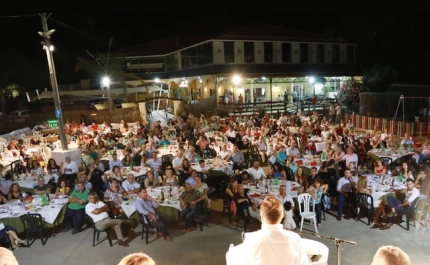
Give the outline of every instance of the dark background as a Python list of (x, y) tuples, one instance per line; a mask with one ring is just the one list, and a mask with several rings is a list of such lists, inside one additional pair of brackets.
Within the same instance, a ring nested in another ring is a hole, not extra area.
[[(258, 21), (302, 30), (343, 37), (347, 42), (357, 44), (356, 62), (363, 70), (377, 64), (381, 64), (389, 66), (399, 72), (399, 83), (430, 84), (428, 76), (430, 57), (429, 39), (430, 27), (427, 14), (335, 13), (280, 13), (230, 14), (206, 15), (166, 13), (161, 14), (95, 13), (52, 13), (48, 20), (48, 28), (56, 30), (52, 37), (52, 42), (55, 47), (54, 57), (57, 70), (58, 84), (77, 83), (80, 77), (74, 71), (78, 55), (84, 55), (85, 49), (94, 54), (99, 53), (107, 53), (109, 40), (113, 37), (112, 50), (123, 48), (163, 37), (220, 34), (234, 28)], [(13, 49), (28, 56), (33, 59), (46, 61), (46, 55), (40, 43), (43, 39), (36, 33), (42, 30), (41, 19), (37, 13), (31, 14), (0, 14), (0, 50)]]

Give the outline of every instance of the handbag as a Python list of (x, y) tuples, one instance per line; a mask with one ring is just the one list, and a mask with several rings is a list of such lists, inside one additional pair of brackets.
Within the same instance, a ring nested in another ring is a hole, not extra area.
[(328, 198), (328, 194), (325, 193), (324, 195), (323, 193), (322, 200), (324, 208), (324, 210), (330, 210), (331, 206), (331, 202), (329, 196)]

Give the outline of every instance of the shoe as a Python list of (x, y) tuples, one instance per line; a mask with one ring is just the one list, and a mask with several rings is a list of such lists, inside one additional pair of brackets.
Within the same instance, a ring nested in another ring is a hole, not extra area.
[(74, 230), (72, 232), (73, 236), (74, 235), (78, 233), (78, 231)]
[(130, 245), (122, 240), (118, 240), (118, 245), (122, 246), (127, 247)]
[(337, 217), (337, 220), (340, 221), (342, 220), (342, 217)]
[(395, 212), (389, 212), (391, 213), (387, 214), (388, 215), (386, 216), (391, 218), (392, 217), (396, 217), (397, 215), (397, 213)]
[(170, 236), (166, 236), (165, 239), (166, 241), (171, 242), (173, 241), (172, 237)]
[(12, 249), (16, 250), (14, 249), (19, 249), (22, 248), (18, 245), (12, 245)]
[(65, 233), (71, 230), (73, 228), (66, 228), (61, 231), (64, 233)]
[(157, 238), (164, 237), (164, 236), (162, 232), (157, 232)]
[(24, 243), (25, 243), (25, 241), (21, 239), (17, 239), (19, 240), (15, 240), (15, 243), (18, 245)]
[(193, 231), (197, 229), (195, 227), (191, 227), (186, 230), (187, 233)]

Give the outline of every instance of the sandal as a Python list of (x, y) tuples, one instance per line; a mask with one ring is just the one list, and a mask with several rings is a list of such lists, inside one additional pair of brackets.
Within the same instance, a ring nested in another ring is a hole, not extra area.
[(15, 242), (17, 245), (25, 243), (25, 241), (21, 239), (17, 239), (16, 241), (15, 239)]
[(15, 249), (19, 249), (22, 248), (18, 245), (12, 245), (12, 247), (15, 251)]

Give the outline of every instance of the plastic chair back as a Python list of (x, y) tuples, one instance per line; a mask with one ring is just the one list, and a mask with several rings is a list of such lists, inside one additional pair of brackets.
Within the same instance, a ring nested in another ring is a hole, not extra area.
[[(299, 208), (300, 210), (300, 214), (308, 212), (315, 212), (315, 203), (313, 203), (311, 207), (310, 203), (311, 199), (312, 196), (309, 194), (303, 193), (305, 194), (300, 194), (298, 197)], [(303, 206), (303, 211), (302, 209)]]

